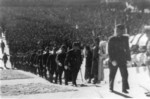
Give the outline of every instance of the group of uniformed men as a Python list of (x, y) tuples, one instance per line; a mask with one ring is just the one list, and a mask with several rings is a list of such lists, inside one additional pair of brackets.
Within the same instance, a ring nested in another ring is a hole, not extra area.
[[(33, 53), (31, 54), (21, 55), (13, 55), (10, 59), (11, 62), (15, 68), (20, 69), (31, 72), (31, 73), (38, 74), (42, 77), (48, 80), (53, 83), (57, 83), (59, 77), (59, 83), (62, 84), (62, 75), (64, 70), (65, 84), (66, 85), (68, 85), (68, 81), (72, 81), (73, 86), (77, 86), (76, 79), (77, 79), (77, 75), (79, 71), (80, 67), (82, 63), (82, 59), (80, 43), (78, 42), (74, 42), (71, 49), (67, 51), (67, 47), (64, 45), (61, 46), (58, 52), (56, 47), (53, 47), (51, 52), (47, 46), (44, 50), (33, 51)], [(54, 79), (54, 75), (55, 73), (55, 77)]]

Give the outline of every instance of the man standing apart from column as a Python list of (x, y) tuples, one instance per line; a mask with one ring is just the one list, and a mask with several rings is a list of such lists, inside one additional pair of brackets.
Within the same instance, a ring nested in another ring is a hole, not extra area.
[(125, 34), (125, 26), (120, 24), (118, 24), (116, 30), (117, 28), (115, 35), (110, 38), (108, 43), (108, 47), (109, 61), (109, 66), (110, 72), (109, 77), (109, 81), (110, 87), (109, 85), (110, 91), (112, 91), (113, 93), (114, 89), (114, 81), (117, 70), (119, 68), (121, 73), (122, 79), (122, 92), (127, 93), (129, 92), (127, 90), (129, 89), (128, 78), (127, 64), (131, 59), (129, 47), (128, 36), (124, 36), (123, 34)]

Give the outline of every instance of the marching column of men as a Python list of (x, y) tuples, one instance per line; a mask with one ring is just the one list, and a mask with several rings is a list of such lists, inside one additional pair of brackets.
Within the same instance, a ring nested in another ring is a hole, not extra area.
[[(80, 67), (82, 63), (82, 57), (81, 52), (80, 43), (76, 42), (74, 43), (73, 44), (72, 49), (71, 49), (67, 51), (67, 47), (64, 45), (63, 44), (60, 48), (60, 50), (57, 54), (57, 49), (55, 46), (52, 48), (52, 52), (47, 46), (45, 50), (41, 50), (43, 49), (36, 51), (34, 50), (31, 54), (27, 53), (25, 54), (21, 54), (13, 55), (11, 58), (11, 60), (13, 60), (14, 67), (18, 69), (21, 69), (30, 72), (34, 74), (38, 74), (39, 76), (44, 78), (48, 80), (52, 83), (58, 83), (57, 81), (59, 80), (59, 84), (62, 84), (62, 75), (64, 71), (65, 85), (68, 85), (68, 82), (71, 81), (72, 81), (73, 86), (77, 86), (77, 85), (76, 81), (78, 73), (80, 69)], [(55, 80), (54, 78), (55, 75)]]

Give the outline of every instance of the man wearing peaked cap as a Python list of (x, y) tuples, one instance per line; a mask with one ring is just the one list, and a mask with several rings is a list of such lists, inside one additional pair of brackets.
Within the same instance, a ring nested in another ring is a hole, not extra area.
[[(66, 66), (64, 66), (65, 70), (70, 70), (71, 71), (72, 81), (73, 86), (77, 86), (77, 85), (76, 81), (78, 73), (80, 69), (80, 67), (82, 63), (82, 57), (80, 47), (80, 43), (76, 42), (73, 43), (73, 48), (67, 52), (64, 65)], [(68, 84), (68, 80), (67, 82), (68, 77), (66, 77), (66, 82), (64, 83)]]
[(121, 24), (118, 24), (117, 26), (115, 35), (110, 38), (108, 44), (108, 50), (109, 58), (109, 62), (110, 76), (109, 74), (110, 91), (113, 91), (114, 87), (114, 81), (117, 70), (119, 68), (121, 73), (122, 79), (122, 92), (127, 93), (129, 92), (127, 90), (129, 89), (128, 78), (127, 64), (131, 59), (129, 47), (129, 43), (128, 40), (129, 40), (128, 36), (123, 36), (124, 33), (125, 35), (125, 26)]
[(126, 27), (122, 24), (118, 24), (116, 27), (118, 28), (116, 29), (124, 30), (125, 28)]
[[(67, 70), (64, 70), (64, 66), (64, 62), (66, 57), (66, 46), (62, 45), (61, 48), (61, 52), (59, 54), (58, 53), (56, 57), (57, 69), (55, 81), (56, 81), (56, 83), (59, 76), (59, 81), (61, 85), (62, 83), (62, 75), (63, 71), (64, 71), (65, 79), (66, 82), (66, 78)], [(64, 84), (67, 85), (67, 83)]]

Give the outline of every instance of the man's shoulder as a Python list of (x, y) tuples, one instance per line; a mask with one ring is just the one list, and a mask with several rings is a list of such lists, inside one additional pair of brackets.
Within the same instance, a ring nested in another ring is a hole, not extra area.
[(62, 57), (66, 56), (66, 53), (61, 53), (57, 54), (57, 57)]
[(63, 55), (63, 53), (58, 53), (57, 56), (59, 56)]
[(116, 36), (110, 36), (109, 39), (109, 41), (113, 40), (117, 38)]
[(130, 39), (129, 38), (129, 36), (128, 36), (124, 35), (126, 36), (121, 36), (121, 39), (126, 40)]
[(71, 53), (75, 50), (71, 49), (66, 53)]

